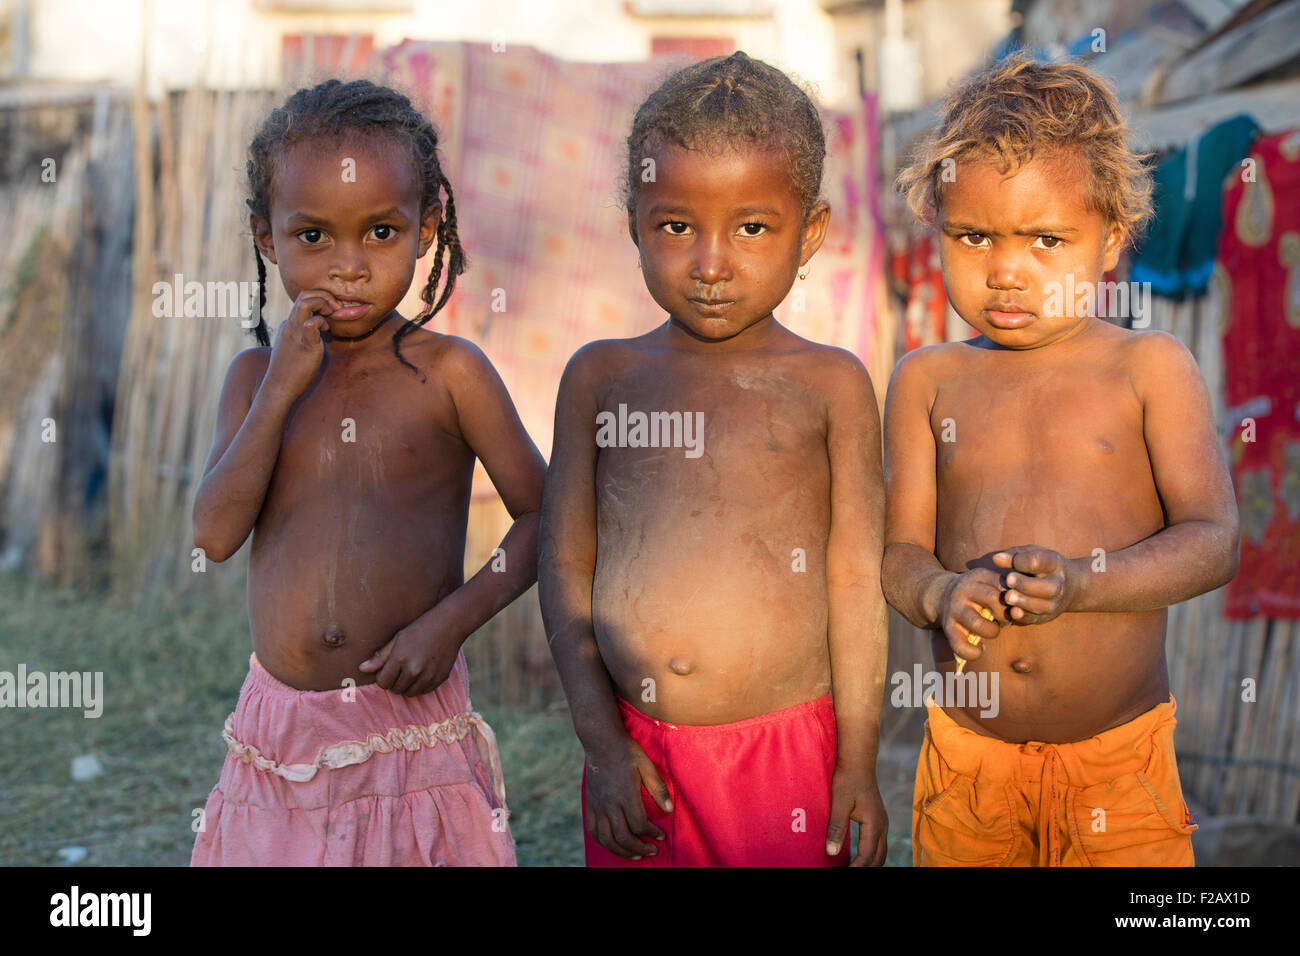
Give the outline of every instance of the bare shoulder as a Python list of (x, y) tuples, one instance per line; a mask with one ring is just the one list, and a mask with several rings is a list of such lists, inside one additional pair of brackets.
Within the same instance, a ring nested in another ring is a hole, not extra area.
[(636, 350), (630, 343), (636, 340), (611, 339), (589, 341), (577, 350), (570, 359), (566, 367), (577, 372), (581, 372), (599, 368), (623, 359)]
[(904, 394), (911, 396), (924, 395), (927, 401), (933, 401), (940, 381), (957, 377), (970, 362), (971, 346), (960, 342), (949, 342), (920, 347), (905, 353), (897, 362), (890, 376), (889, 396)]
[(567, 364), (561, 382), (570, 389), (574, 389), (587, 393), (595, 393), (617, 379), (628, 366), (645, 358), (648, 335), (634, 338), (595, 340), (584, 345), (573, 354)]
[(246, 375), (265, 371), (269, 364), (272, 353), (272, 347), (255, 346), (241, 350), (231, 359), (230, 372)]
[(251, 397), (260, 384), (268, 369), (272, 352), (270, 347), (255, 346), (241, 350), (232, 359), (227, 371), (227, 383), (232, 389)]
[(1133, 360), (1145, 364), (1150, 364), (1157, 368), (1186, 367), (1189, 363), (1195, 366), (1195, 360), (1188, 348), (1175, 336), (1167, 332), (1159, 330), (1128, 330), (1115, 328), (1113, 334), (1124, 336), (1123, 344)]
[(1172, 396), (1186, 393), (1190, 388), (1205, 388), (1197, 362), (1188, 348), (1172, 334), (1157, 330), (1133, 330), (1115, 329), (1113, 334), (1123, 336), (1119, 343), (1130, 379), (1139, 395), (1144, 398), (1160, 392)]
[(1151, 329), (1128, 329), (1103, 319), (1093, 318), (1085, 335), (1078, 340), (1085, 344), (1090, 355), (1103, 354), (1108, 362), (1117, 359), (1124, 361), (1153, 358), (1163, 355), (1166, 361), (1180, 351), (1190, 355), (1180, 341), (1168, 332)]
[[(500, 387), (500, 378), (491, 362), (478, 345), (467, 339), (452, 334), (433, 332), (417, 327), (404, 335), (400, 342), (400, 351), (403, 359), (423, 374), (425, 383), (434, 387), (436, 393), (450, 397), (454, 403), (459, 395), (482, 394), (482, 389)], [(388, 366), (397, 375), (397, 366), (390, 348), (388, 358), (392, 364)], [(402, 372), (409, 373), (409, 369), (403, 368)]]
[(804, 362), (814, 387), (830, 396), (861, 397), (866, 394), (871, 394), (874, 405), (874, 392), (869, 372), (859, 357), (848, 349), (812, 342), (795, 336), (795, 351)]
[(495, 369), (488, 357), (476, 343), (456, 335), (418, 330), (408, 338), (414, 339), (415, 347), (422, 352), (423, 364), (436, 378), (450, 384), (472, 382), (485, 376), (495, 376)]
[(792, 333), (794, 348), (798, 353), (813, 361), (816, 366), (833, 375), (868, 375), (867, 370), (857, 355), (845, 348), (810, 341)]

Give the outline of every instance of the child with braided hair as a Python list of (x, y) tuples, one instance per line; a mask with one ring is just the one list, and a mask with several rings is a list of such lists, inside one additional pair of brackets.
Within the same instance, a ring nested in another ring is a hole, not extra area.
[[(252, 532), (247, 605), (254, 651), (238, 702), (222, 733), (229, 749), (219, 781), (209, 797), (192, 858), (193, 865), (514, 865), (496, 741), (469, 701), (463, 641), (533, 583), (544, 461), (526, 432), (499, 376), (477, 346), (421, 327), (445, 305), (465, 264), (452, 191), (437, 158), (437, 130), (402, 94), (371, 82), (331, 80), (296, 93), (268, 118), (250, 145), (248, 202), (264, 306), (266, 258), (276, 265), (293, 305), (272, 344), (259, 315), (257, 346), (235, 355), (223, 386), (214, 441), (194, 503), (195, 542), (210, 558), (224, 562)], [(474, 459), (480, 458), (515, 521), (488, 565), (465, 582), (463, 561)], [(436, 241), (434, 264), (422, 293), (425, 309), (411, 321), (397, 313), (420, 259)]]

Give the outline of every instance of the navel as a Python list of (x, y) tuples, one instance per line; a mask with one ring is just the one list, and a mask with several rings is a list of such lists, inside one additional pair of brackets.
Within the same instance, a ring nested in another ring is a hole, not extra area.
[(684, 676), (689, 674), (693, 669), (691, 663), (687, 658), (679, 656), (672, 659), (669, 663), (669, 667), (672, 672), (678, 675)]
[(1014, 660), (1011, 664), (1012, 670), (1017, 673), (1026, 674), (1032, 671), (1032, 663), (1026, 659), (1021, 658)]
[(339, 647), (343, 646), (346, 640), (346, 634), (342, 629), (336, 626), (331, 626), (324, 634), (322, 638), (323, 642), (328, 646), (333, 647)]

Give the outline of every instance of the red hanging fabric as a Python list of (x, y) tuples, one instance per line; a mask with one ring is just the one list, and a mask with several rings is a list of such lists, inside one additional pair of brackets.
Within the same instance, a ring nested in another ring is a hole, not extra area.
[(1224, 614), (1236, 619), (1258, 616), (1300, 618), (1300, 132), (1299, 128), (1258, 140), (1243, 168), (1235, 171), (1225, 188), (1222, 231), (1214, 279), (1225, 306), (1220, 318), (1223, 339), (1228, 450), (1241, 518), (1241, 565), (1228, 588)]

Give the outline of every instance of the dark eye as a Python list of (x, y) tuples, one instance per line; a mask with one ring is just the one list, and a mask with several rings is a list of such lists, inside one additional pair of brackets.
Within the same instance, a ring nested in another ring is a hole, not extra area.
[(958, 237), (960, 241), (962, 241), (969, 245), (978, 247), (981, 243), (981, 241), (985, 238), (984, 234), (976, 233), (966, 233)]
[[(377, 239), (384, 240), (391, 237), (394, 232), (394, 227), (386, 225), (378, 225), (374, 227)], [(380, 235), (379, 233), (380, 230), (384, 230), (386, 234)]]
[(1038, 237), (1040, 241), (1044, 243), (1044, 248), (1049, 249), (1056, 249), (1063, 241), (1061, 238), (1049, 235), (1043, 235)]
[(686, 223), (679, 221), (667, 221), (661, 225), (670, 235), (679, 236), (685, 235), (689, 228)]
[(307, 238), (308, 236), (314, 234), (318, 239), (321, 234), (321, 230), (317, 229), (309, 229), (301, 231), (298, 235), (310, 244), (317, 244), (316, 240)]
[(741, 228), (746, 236), (751, 237), (756, 237), (762, 234), (767, 229), (766, 225), (760, 222), (748, 222), (743, 224)]

